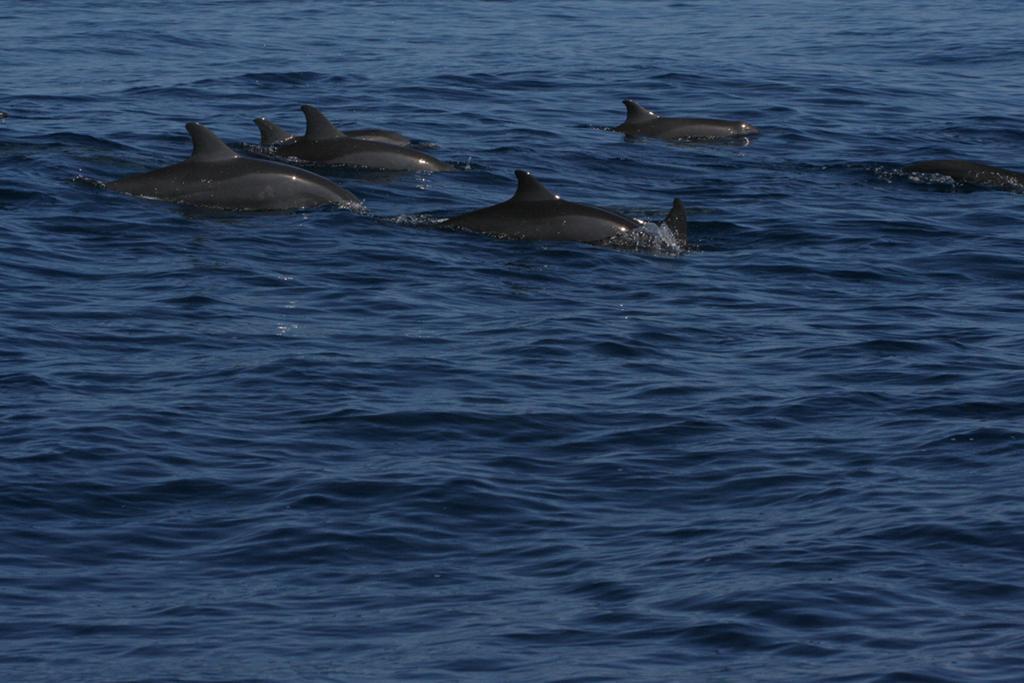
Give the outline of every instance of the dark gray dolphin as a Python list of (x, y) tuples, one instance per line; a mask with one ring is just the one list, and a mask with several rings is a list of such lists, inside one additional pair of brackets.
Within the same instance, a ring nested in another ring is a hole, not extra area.
[(0, 112), (0, 119), (4, 119), (8, 117), (9, 116), (7, 112), (1, 111)]
[[(450, 218), (443, 224), (503, 239), (575, 241), (590, 243), (601, 243), (630, 232), (643, 225), (641, 221), (607, 210), (564, 200), (546, 188), (527, 171), (517, 170), (518, 187), (513, 197), (504, 202)], [(686, 238), (686, 215), (681, 201), (677, 198), (665, 222), (684, 243)]]
[(1024, 191), (1024, 173), (1009, 170), (977, 162), (962, 160), (927, 160), (905, 166), (904, 170), (909, 173), (939, 174), (950, 177), (957, 182), (991, 188)]
[(303, 105), (301, 109), (306, 117), (307, 129), (303, 136), (279, 144), (272, 150), (275, 156), (317, 164), (386, 171), (444, 171), (455, 170), (451, 166), (427, 154), (411, 149), (390, 144), (354, 138), (343, 133), (330, 123), (320, 111), (311, 105)]
[(193, 141), (193, 154), (185, 161), (157, 170), (132, 175), (104, 184), (109, 189), (138, 196), (177, 202), (200, 207), (236, 210), (291, 210), (333, 204), (351, 207), (360, 205), (359, 198), (340, 186), (311, 172), (278, 162), (242, 157), (229, 148), (211, 131), (197, 123), (191, 122), (185, 125)]
[[(345, 136), (400, 146), (407, 146), (411, 144), (411, 140), (400, 133), (383, 129), (369, 128), (371, 129), (359, 129), (344, 131)], [(261, 145), (267, 147), (291, 141), (297, 137), (265, 117), (260, 117), (253, 120), (261, 132)]]
[(268, 147), (293, 140), (297, 137), (271, 121), (265, 117), (259, 117), (253, 120), (260, 132), (261, 138), (260, 145)]
[(622, 100), (627, 110), (626, 121), (612, 129), (630, 136), (642, 136), (659, 138), (668, 140), (685, 139), (715, 139), (744, 136), (757, 134), (758, 130), (750, 124), (740, 121), (694, 118), (661, 117), (631, 100)]

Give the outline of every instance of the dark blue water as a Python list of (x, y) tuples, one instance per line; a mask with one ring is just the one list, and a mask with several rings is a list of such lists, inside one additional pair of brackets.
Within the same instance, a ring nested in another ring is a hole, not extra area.
[[(1015, 0), (915, 4), (884, 2), (233, 2), (7, 2), (2, 11), (0, 172), (0, 679), (17, 682), (494, 680), (499, 681), (1021, 681), (1024, 672), (1024, 195), (912, 180), (896, 169), (909, 161), (955, 155), (1024, 170), (1024, 8)], [(177, 162), (191, 150), (183, 123), (199, 119), (235, 146), (257, 142), (256, 115), (301, 131), (301, 103), (317, 104), (342, 127), (388, 127), (435, 146), (430, 152), (465, 169), (455, 173), (385, 177), (333, 172), (370, 210), (251, 215), (200, 211), (113, 194), (88, 183)], [(438, 219), (508, 198), (515, 168), (529, 169), (561, 196), (656, 221), (680, 195), (690, 209), (692, 250), (617, 250), (577, 244), (508, 242), (437, 229)], [(763, 131), (749, 146), (629, 141), (603, 128), (621, 123), (625, 96), (663, 114), (745, 119)]]

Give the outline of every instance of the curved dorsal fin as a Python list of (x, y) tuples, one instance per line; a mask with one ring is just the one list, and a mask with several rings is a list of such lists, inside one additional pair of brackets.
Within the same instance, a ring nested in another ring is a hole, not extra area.
[(188, 122), (186, 128), (192, 138), (193, 146), (193, 152), (190, 158), (197, 161), (220, 161), (234, 158), (239, 156), (232, 150), (210, 130), (197, 122)]
[(673, 204), (672, 208), (664, 221), (665, 225), (672, 231), (681, 242), (685, 243), (687, 239), (687, 218), (684, 206), (679, 198), (675, 198)]
[(637, 125), (649, 122), (659, 118), (657, 114), (643, 107), (634, 101), (627, 99), (622, 101), (627, 111), (627, 117), (624, 125)]
[(260, 130), (261, 138), (261, 145), (266, 146), (273, 145), (293, 136), (282, 128), (265, 117), (254, 118), (254, 122)]
[(545, 187), (528, 172), (524, 170), (516, 170), (515, 172), (518, 182), (517, 190), (510, 201), (537, 201), (556, 200), (560, 197), (553, 193)]
[(307, 125), (305, 134), (305, 138), (312, 140), (321, 140), (339, 137), (344, 137), (344, 134), (333, 125), (316, 107), (307, 104), (300, 107), (305, 116)]

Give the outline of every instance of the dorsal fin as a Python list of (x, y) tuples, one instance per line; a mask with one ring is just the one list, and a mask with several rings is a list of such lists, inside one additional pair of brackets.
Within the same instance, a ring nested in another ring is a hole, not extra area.
[(275, 144), (293, 136), (281, 127), (264, 117), (260, 117), (253, 120), (261, 132), (261, 145), (268, 146)]
[(186, 128), (192, 138), (193, 146), (193, 152), (190, 158), (197, 161), (220, 161), (234, 158), (239, 156), (210, 130), (197, 122), (188, 122)]
[(627, 118), (623, 125), (638, 125), (650, 122), (659, 118), (657, 114), (643, 107), (634, 101), (627, 99), (622, 101), (627, 111)]
[(517, 190), (510, 201), (539, 201), (556, 200), (560, 197), (553, 193), (545, 187), (528, 172), (524, 170), (516, 170), (515, 172), (518, 182)]
[(344, 137), (344, 134), (333, 125), (316, 107), (307, 104), (300, 107), (305, 116), (307, 125), (305, 134), (305, 138), (312, 140), (322, 140), (340, 137)]
[(673, 204), (672, 208), (664, 221), (665, 225), (671, 230), (682, 243), (685, 243), (687, 239), (687, 218), (685, 209), (683, 204), (679, 198), (675, 198)]

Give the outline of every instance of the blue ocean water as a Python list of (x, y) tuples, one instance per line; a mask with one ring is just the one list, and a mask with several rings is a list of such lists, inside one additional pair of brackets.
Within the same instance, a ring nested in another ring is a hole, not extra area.
[[(916, 3), (755, 0), (666, 2), (281, 2), (104, 3), (57, 1), (3, 6), (0, 147), (0, 675), (4, 681), (229, 682), (428, 680), (563, 681), (1021, 681), (1024, 665), (1024, 196), (908, 179), (899, 165), (926, 158), (963, 157), (1024, 170), (1022, 5), (1012, 0)], [(342, 126), (399, 129), (462, 171), (397, 177), (327, 171), (366, 202), (367, 214), (336, 210), (260, 215), (202, 211), (110, 193), (91, 183), (176, 162), (190, 153), (184, 122), (200, 120), (236, 147), (257, 142), (256, 115), (301, 131), (300, 104), (310, 102)], [(679, 195), (689, 209), (692, 250), (618, 250), (577, 244), (503, 241), (437, 229), (436, 220), (508, 198), (515, 168), (529, 169), (562, 197), (657, 221)], [(631, 141), (605, 129), (622, 121), (627, 96), (662, 114), (746, 119), (762, 131), (748, 146)]]

